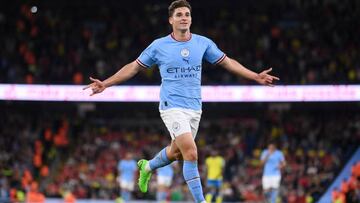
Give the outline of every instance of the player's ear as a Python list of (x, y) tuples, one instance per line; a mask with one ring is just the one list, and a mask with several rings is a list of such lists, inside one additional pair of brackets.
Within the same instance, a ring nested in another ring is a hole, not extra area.
[(169, 20), (169, 24), (171, 24), (172, 26), (173, 22), (173, 18), (170, 16), (168, 20)]

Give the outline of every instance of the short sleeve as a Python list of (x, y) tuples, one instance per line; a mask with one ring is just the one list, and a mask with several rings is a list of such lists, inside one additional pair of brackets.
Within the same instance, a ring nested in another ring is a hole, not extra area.
[(122, 167), (122, 161), (119, 162), (117, 167), (118, 171), (121, 171)]
[(141, 66), (145, 68), (149, 68), (156, 63), (155, 54), (156, 56), (156, 41), (155, 41), (149, 45), (140, 55), (136, 60), (137, 63)]
[(212, 40), (208, 39), (207, 40), (207, 48), (204, 55), (204, 59), (210, 63), (213, 64), (217, 64), (224, 60), (225, 56), (226, 57), (225, 53), (222, 52)]
[(261, 154), (260, 160), (264, 160), (266, 156), (267, 152), (265, 149)]
[(225, 161), (222, 157), (221, 159), (221, 166), (224, 167), (225, 165)]
[(285, 158), (283, 153), (281, 151), (280, 154), (280, 159), (281, 161), (285, 161)]

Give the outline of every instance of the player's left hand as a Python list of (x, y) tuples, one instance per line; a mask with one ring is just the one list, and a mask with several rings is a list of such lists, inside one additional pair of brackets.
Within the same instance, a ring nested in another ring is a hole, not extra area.
[(268, 74), (271, 70), (272, 72), (272, 68), (268, 68), (270, 69), (265, 70), (258, 74), (258, 78), (257, 76), (256, 81), (260, 84), (270, 86), (275, 86), (273, 85), (275, 81), (279, 80), (279, 78), (275, 76), (273, 76), (269, 74)]
[(100, 79), (95, 79), (91, 77), (90, 76), (90, 80), (93, 82), (82, 89), (85, 90), (89, 88), (92, 90), (92, 93), (89, 95), (92, 96), (99, 93), (103, 92), (106, 88), (105, 84), (104, 82), (99, 80)]

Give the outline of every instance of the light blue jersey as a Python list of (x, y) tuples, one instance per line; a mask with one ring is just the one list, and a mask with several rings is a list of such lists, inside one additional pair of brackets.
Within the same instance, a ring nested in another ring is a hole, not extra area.
[(163, 167), (157, 169), (157, 175), (160, 176), (173, 177), (174, 173), (173, 167), (171, 165), (167, 165)]
[[(279, 168), (280, 163), (285, 161), (283, 153), (279, 150), (276, 150), (270, 155), (268, 159), (265, 163), (263, 174), (263, 176), (281, 176), (281, 172)], [(264, 160), (268, 153), (269, 153), (267, 149), (263, 151), (261, 155), (261, 160)]]
[(120, 172), (120, 179), (125, 181), (129, 181), (130, 182), (135, 180), (134, 178), (136, 170), (137, 170), (137, 164), (135, 160), (121, 160), (118, 165), (118, 169)]
[(160, 99), (159, 110), (165, 110), (171, 108), (183, 108), (197, 110), (201, 110), (201, 76), (203, 59), (212, 64), (220, 63), (225, 57), (225, 55), (222, 51), (218, 49), (215, 43), (206, 37), (194, 34), (191, 34), (191, 38), (187, 41), (178, 41), (174, 39), (172, 35), (160, 38), (152, 42), (141, 54), (136, 61), (140, 65), (144, 67), (149, 68), (156, 64), (159, 68), (162, 81), (160, 91)]

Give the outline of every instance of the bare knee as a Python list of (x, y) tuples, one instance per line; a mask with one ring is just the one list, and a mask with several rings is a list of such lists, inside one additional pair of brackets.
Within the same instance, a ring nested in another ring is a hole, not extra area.
[(190, 148), (188, 149), (187, 149), (182, 152), (182, 157), (183, 155), (184, 160), (193, 161), (199, 160), (198, 159), (197, 149), (195, 148)]
[(168, 147), (167, 149), (167, 153), (168, 159), (172, 161), (177, 160), (182, 160), (183, 158), (180, 150), (177, 148), (173, 149), (175, 148)]
[(176, 152), (178, 153), (174, 153), (174, 156), (176, 160), (183, 160), (183, 157), (180, 151)]
[(185, 134), (180, 135), (175, 139), (175, 143), (178, 149), (180, 149), (183, 159), (184, 160), (191, 161), (195, 161), (198, 159), (197, 148), (191, 133), (183, 133)]
[(180, 151), (176, 151), (178, 152), (170, 152), (168, 155), (168, 159), (172, 161), (177, 160), (183, 160), (183, 157)]

